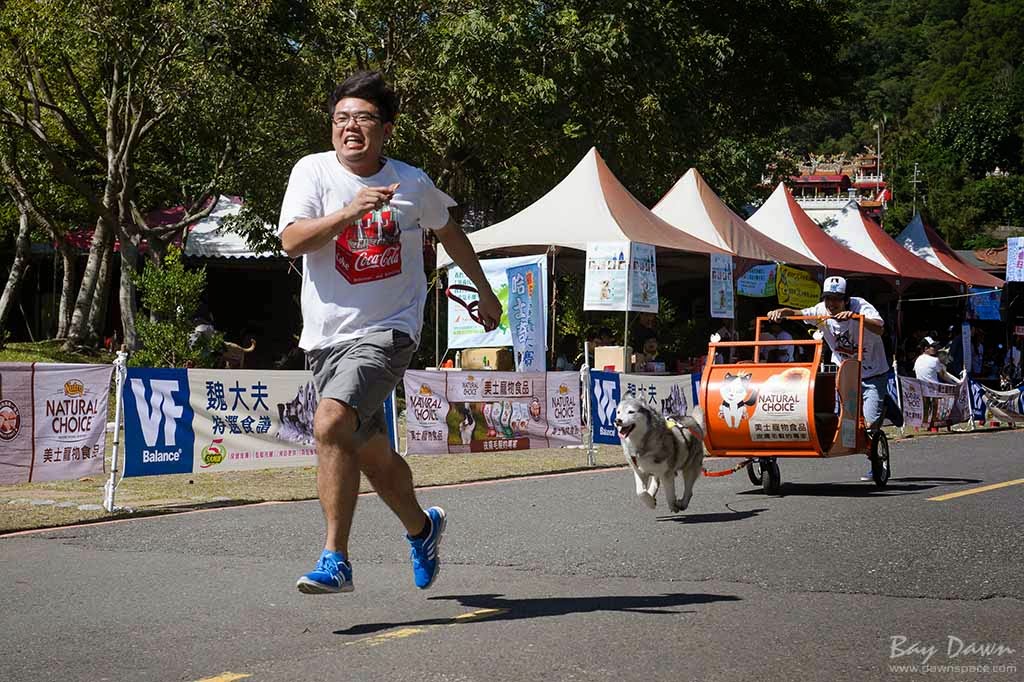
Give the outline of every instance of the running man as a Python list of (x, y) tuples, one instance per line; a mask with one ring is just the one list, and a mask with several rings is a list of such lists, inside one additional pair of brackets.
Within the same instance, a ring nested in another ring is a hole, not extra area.
[(317, 489), (326, 523), (326, 543), (314, 570), (298, 578), (297, 589), (306, 594), (348, 592), (354, 589), (348, 543), (362, 472), (406, 529), (416, 586), (424, 590), (433, 584), (439, 570), (438, 545), (445, 530), (446, 516), (440, 506), (422, 510), (414, 492), (412, 474), (405, 460), (390, 447), (382, 405), (401, 379), (418, 345), (427, 293), (421, 231), (429, 228), (480, 292), (479, 313), (486, 329), (496, 328), (502, 312), (466, 235), (450, 218), (448, 208), (456, 204), (422, 170), (382, 154), (384, 146), (394, 129), (399, 100), (378, 72), (356, 72), (335, 88), (329, 97), (333, 150), (304, 156), (294, 165), (282, 204), (278, 230), (284, 251), (291, 257), (304, 256), (301, 301), (303, 327), (299, 345), (306, 352), (320, 398), (314, 419), (314, 433), (318, 454)]

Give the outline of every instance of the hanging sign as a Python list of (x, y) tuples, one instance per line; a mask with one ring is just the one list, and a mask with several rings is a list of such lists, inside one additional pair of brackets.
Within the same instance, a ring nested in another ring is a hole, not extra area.
[(516, 372), (545, 371), (543, 308), (540, 289), (543, 285), (539, 264), (528, 264), (508, 269), (508, 316), (515, 359)]
[(1006, 281), (1024, 281), (1024, 237), (1007, 238), (1007, 252)]
[(734, 318), (735, 314), (733, 283), (733, 268), (732, 257), (726, 254), (711, 254), (710, 289), (710, 317), (715, 318)]
[(776, 264), (768, 264), (753, 267), (737, 279), (737, 293), (741, 296), (761, 298), (776, 296)]
[(819, 302), (821, 294), (821, 287), (808, 273), (801, 270), (780, 264), (777, 269), (776, 284), (777, 297), (780, 305), (799, 309), (811, 307)]
[(629, 287), (629, 304), (628, 308), (630, 311), (658, 313), (658, 293), (655, 249), (653, 245), (632, 242), (630, 250)]
[[(546, 329), (546, 303), (547, 259), (546, 255), (491, 259), (480, 259), (481, 267), (492, 289), (502, 306), (503, 312), (499, 327), (488, 333), (470, 317), (467, 308), (452, 301), (448, 303), (448, 348), (487, 348), (512, 346), (513, 342), (508, 314), (509, 308), (508, 269), (535, 263), (540, 269), (541, 274), (538, 281), (542, 305), (541, 309), (542, 317), (541, 329)], [(458, 267), (452, 266), (448, 271), (448, 285), (475, 286)], [(460, 291), (457, 295), (468, 303), (478, 299), (476, 294)], [(540, 333), (541, 343), (544, 344), (545, 334)]]

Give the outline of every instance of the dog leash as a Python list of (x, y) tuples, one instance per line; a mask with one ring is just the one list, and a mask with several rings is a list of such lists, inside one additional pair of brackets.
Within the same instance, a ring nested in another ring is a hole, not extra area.
[(468, 293), (478, 294), (478, 290), (472, 287), (464, 285), (453, 284), (446, 288), (445, 293), (448, 298), (464, 307), (467, 311), (470, 318), (478, 324), (484, 327), (486, 331), (492, 331), (493, 329), (483, 322), (479, 315), (479, 304), (478, 299), (468, 302), (453, 292), (456, 291), (464, 291)]
[(730, 469), (711, 471), (702, 467), (703, 475), (709, 477), (717, 477), (730, 475), (743, 468), (753, 460), (751, 459), (747, 459), (742, 461), (734, 467)]

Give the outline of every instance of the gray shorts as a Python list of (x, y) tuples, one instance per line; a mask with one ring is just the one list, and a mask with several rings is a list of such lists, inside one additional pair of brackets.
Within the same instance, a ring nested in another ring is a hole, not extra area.
[(383, 407), (385, 401), (400, 381), (414, 354), (415, 344), (409, 335), (394, 330), (367, 333), (361, 337), (327, 348), (308, 351), (307, 355), (320, 399), (330, 398), (343, 402), (356, 411), (359, 422), (354, 438), (355, 445), (360, 445), (378, 433), (387, 433), (387, 425)]

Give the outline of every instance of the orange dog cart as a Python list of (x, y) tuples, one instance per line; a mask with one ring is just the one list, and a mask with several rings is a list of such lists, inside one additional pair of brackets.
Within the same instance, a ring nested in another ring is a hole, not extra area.
[[(770, 494), (777, 494), (782, 482), (777, 458), (818, 458), (867, 453), (870, 459), (873, 481), (880, 488), (889, 480), (889, 450), (887, 440), (881, 430), (869, 435), (864, 424), (861, 395), (861, 366), (863, 358), (863, 316), (853, 315), (859, 322), (858, 359), (846, 359), (838, 366), (821, 363), (825, 346), (820, 332), (807, 340), (761, 340), (760, 328), (766, 317), (757, 317), (755, 341), (722, 342), (712, 337), (700, 386), (699, 399), (706, 421), (705, 443), (709, 457), (746, 458), (733, 471), (745, 466), (751, 482)], [(812, 349), (811, 360), (788, 362), (767, 362), (760, 359), (760, 350), (780, 346)], [(732, 349), (749, 349), (754, 359), (735, 362), (718, 362), (716, 356), (720, 350), (726, 357)], [(815, 320), (819, 325), (827, 318), (812, 316), (793, 316), (789, 320)]]

